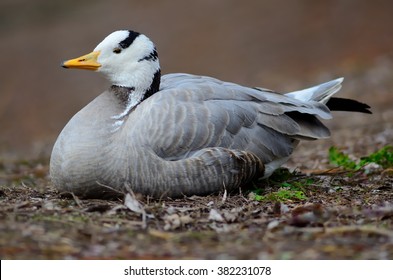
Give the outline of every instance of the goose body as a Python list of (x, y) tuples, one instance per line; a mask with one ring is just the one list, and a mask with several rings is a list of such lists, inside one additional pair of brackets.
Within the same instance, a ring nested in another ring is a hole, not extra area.
[(123, 30), (112, 33), (88, 55), (64, 62), (63, 67), (94, 70), (105, 74), (112, 83), (111, 87), (96, 98), (73, 117), (61, 132), (53, 148), (50, 163), (50, 174), (53, 184), (61, 191), (71, 192), (83, 197), (106, 197), (121, 193), (130, 188), (135, 192), (156, 197), (165, 196), (176, 197), (184, 195), (204, 195), (224, 189), (235, 189), (255, 178), (267, 178), (277, 168), (287, 161), (300, 140), (313, 140), (329, 137), (329, 130), (318, 120), (331, 118), (330, 110), (336, 109), (369, 113), (367, 105), (348, 99), (330, 98), (341, 88), (342, 78), (304, 90), (282, 95), (266, 89), (251, 88), (206, 77), (187, 74), (169, 74), (161, 77), (157, 52), (153, 44), (146, 36), (133, 31)]

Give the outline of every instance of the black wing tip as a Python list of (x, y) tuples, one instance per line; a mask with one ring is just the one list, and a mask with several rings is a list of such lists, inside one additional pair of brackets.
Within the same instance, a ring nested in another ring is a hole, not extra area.
[(372, 114), (371, 107), (367, 104), (351, 99), (333, 97), (327, 102), (326, 106), (332, 111), (340, 111), (357, 112), (369, 114)]

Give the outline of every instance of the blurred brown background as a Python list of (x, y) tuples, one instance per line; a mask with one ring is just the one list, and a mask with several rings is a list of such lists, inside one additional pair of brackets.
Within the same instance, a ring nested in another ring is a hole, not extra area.
[(61, 69), (60, 64), (62, 60), (75, 57), (89, 52), (108, 34), (117, 29), (134, 29), (147, 35), (157, 44), (163, 73), (184, 72), (207, 75), (247, 85), (265, 87), (281, 91), (295, 90), (341, 76), (346, 78), (340, 96), (356, 98), (368, 103), (372, 106), (374, 114), (370, 116), (338, 113), (334, 121), (329, 122), (329, 126), (334, 129), (332, 141), (339, 145), (343, 135), (362, 142), (362, 137), (368, 137), (369, 145), (385, 144), (390, 141), (393, 129), (393, 1), (343, 0), (322, 1), (302, 0), (293, 1), (273, 0), (203, 0), (195, 1), (173, 0), (147, 1), (137, 0), (103, 1), (1, 0), (0, 8), (0, 157), (22, 157), (49, 156), (54, 141), (66, 122), (80, 109), (108, 86), (103, 77), (94, 72)]

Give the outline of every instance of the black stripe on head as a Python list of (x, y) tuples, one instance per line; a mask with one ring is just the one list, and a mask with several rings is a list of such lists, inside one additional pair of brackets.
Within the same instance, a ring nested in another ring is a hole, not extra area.
[(119, 45), (124, 49), (128, 48), (133, 42), (140, 34), (140, 33), (134, 31), (128, 30), (129, 34), (127, 38), (120, 42)]
[(154, 48), (154, 50), (148, 55), (147, 55), (144, 57), (138, 60), (138, 62), (145, 61), (143, 60), (152, 61), (156, 61), (158, 57), (158, 54), (156, 48)]
[(151, 84), (149, 88), (145, 93), (143, 100), (144, 100), (149, 97), (155, 93), (159, 91), (161, 76), (161, 72), (159, 68), (155, 73)]

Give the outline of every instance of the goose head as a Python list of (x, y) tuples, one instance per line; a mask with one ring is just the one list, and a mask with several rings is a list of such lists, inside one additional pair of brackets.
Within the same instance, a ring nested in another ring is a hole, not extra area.
[(105, 38), (91, 53), (63, 62), (62, 66), (66, 68), (85, 69), (103, 73), (112, 84), (114, 86), (131, 89), (135, 92), (142, 96), (146, 93), (150, 95), (158, 90), (160, 78), (160, 67), (157, 52), (154, 44), (147, 36), (130, 30), (120, 30), (112, 33)]

